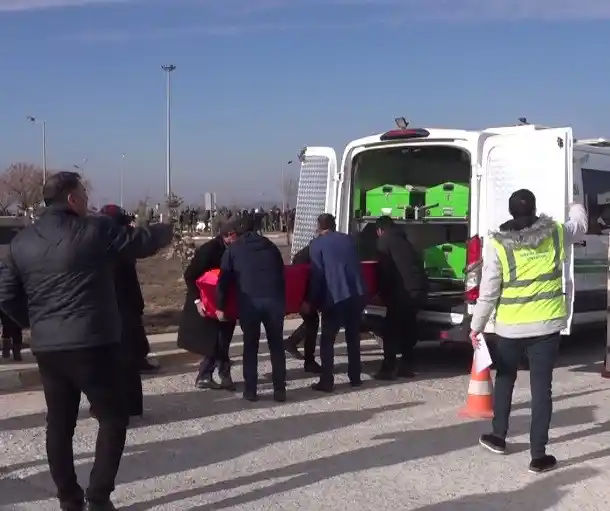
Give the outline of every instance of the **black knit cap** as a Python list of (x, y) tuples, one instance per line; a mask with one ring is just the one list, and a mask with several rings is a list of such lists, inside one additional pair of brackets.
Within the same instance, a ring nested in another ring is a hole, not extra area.
[(534, 193), (527, 189), (521, 189), (514, 192), (509, 199), (509, 212), (513, 218), (517, 218), (534, 217), (536, 214), (536, 199)]

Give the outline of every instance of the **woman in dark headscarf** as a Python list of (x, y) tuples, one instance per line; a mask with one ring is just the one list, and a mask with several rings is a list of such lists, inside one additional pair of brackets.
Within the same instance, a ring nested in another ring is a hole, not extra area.
[[(142, 357), (142, 337), (143, 333), (142, 317), (144, 309), (144, 303), (136, 268), (136, 260), (124, 258), (118, 261), (115, 270), (115, 290), (122, 323), (122, 336), (123, 358), (130, 416), (143, 416), (143, 397), (142, 382), (140, 374), (140, 369)], [(100, 213), (112, 217), (119, 225), (126, 226), (131, 224), (131, 219), (121, 207), (114, 205), (107, 205), (102, 208)]]

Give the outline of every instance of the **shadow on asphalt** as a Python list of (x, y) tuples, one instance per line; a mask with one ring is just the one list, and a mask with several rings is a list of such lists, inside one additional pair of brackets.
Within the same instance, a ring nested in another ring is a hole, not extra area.
[[(309, 486), (334, 477), (447, 454), (472, 447), (478, 437), (488, 426), (488, 421), (469, 421), (433, 429), (401, 431), (376, 435), (373, 428), (370, 440), (376, 444), (360, 448), (334, 455), (267, 470), (225, 481), (170, 494), (145, 502), (140, 502), (121, 508), (132, 511), (144, 511), (160, 505), (170, 510), (177, 501), (213, 493), (231, 491), (253, 485), (267, 485), (239, 495), (193, 509), (205, 511), (219, 510), (251, 503), (273, 495)], [(418, 406), (420, 401), (360, 410), (340, 410), (274, 418), (206, 432), (200, 435), (127, 446), (117, 482), (127, 483), (174, 474), (228, 461), (257, 451), (265, 446), (305, 439), (312, 435), (333, 431), (370, 421), (375, 422), (380, 414)], [(596, 424), (595, 419), (596, 406), (576, 406), (558, 410), (553, 417), (552, 428), (581, 427), (577, 431), (554, 437), (553, 444), (583, 439), (610, 430), (610, 423)], [(161, 396), (157, 406), (175, 420), (204, 415), (208, 407), (232, 409), (236, 406), (243, 407), (241, 400), (229, 398), (211, 403), (203, 398), (201, 393), (192, 392)], [(38, 494), (27, 494), (24, 484), (40, 488), (53, 487), (43, 459), (4, 468), (2, 472), (6, 477), (15, 471), (44, 465), (46, 470), (21, 479), (19, 486), (23, 491), (7, 490), (17, 484), (9, 478), (0, 479), (0, 507), (42, 499)], [(517, 436), (528, 433), (530, 415), (517, 415), (511, 419), (511, 436)], [(91, 466), (91, 452), (76, 456), (80, 460), (88, 460), (77, 467), (79, 479), (86, 482)], [(610, 455), (610, 448), (569, 460), (566, 464), (571, 465)], [(607, 390), (595, 389), (559, 396), (554, 402), (573, 399)], [(520, 444), (513, 444), (512, 453), (528, 447)], [(514, 408), (526, 408), (530, 404), (522, 403)], [(535, 506), (523, 506), (530, 511), (538, 510)], [(274, 478), (282, 481), (268, 485)]]
[[(340, 410), (277, 418), (233, 426), (195, 436), (130, 446), (126, 447), (117, 483), (127, 483), (181, 472), (231, 460), (273, 444), (297, 440), (311, 435), (338, 430), (376, 419), (378, 414), (402, 410), (419, 405), (419, 401), (359, 410)], [(13, 504), (30, 502), (41, 498), (40, 495), (29, 495), (24, 491), (4, 491), (3, 485), (13, 484), (10, 480), (0, 479), (0, 509)], [(31, 485), (37, 488), (49, 487), (51, 483), (49, 474), (46, 470), (37, 474), (22, 478), (19, 483), (22, 488)], [(16, 465), (3, 469), (3, 473), (8, 474), (16, 470), (46, 464), (45, 459), (30, 463)], [(92, 464), (88, 462), (77, 466), (77, 472), (80, 481), (87, 480)], [(90, 458), (92, 454), (88, 453), (75, 458), (80, 459)]]
[[(266, 485), (250, 491), (191, 509), (201, 511), (213, 511), (246, 505), (273, 495), (300, 489), (335, 477), (437, 456), (472, 447), (478, 437), (488, 426), (487, 421), (474, 421), (426, 430), (412, 430), (373, 436), (374, 445), (274, 469), (262, 470), (257, 473), (167, 495), (146, 502), (136, 503), (122, 508), (131, 511), (145, 511), (157, 506), (169, 507), (182, 500), (219, 492), (230, 492), (253, 485)], [(163, 465), (163, 474), (150, 474), (150, 463), (163, 457), (164, 441), (149, 451), (149, 444), (142, 446), (141, 460), (137, 461), (137, 455), (133, 455), (124, 460), (121, 471), (121, 481), (131, 481), (133, 476), (146, 468), (146, 478), (183, 471), (221, 461), (217, 458), (227, 458), (222, 449), (233, 455), (233, 446), (223, 444), (223, 435), (232, 430), (232, 435), (226, 438), (229, 443), (253, 441), (253, 450), (285, 438), (276, 439), (277, 430), (284, 430), (285, 419), (275, 419), (267, 422), (256, 431), (261, 435), (248, 439), (252, 433), (246, 429), (252, 425), (237, 426), (224, 432), (210, 432), (201, 437), (204, 446), (198, 445), (198, 439), (190, 438), (165, 442), (171, 446), (167, 464)], [(553, 427), (559, 428), (591, 425), (594, 421), (595, 406), (583, 406), (559, 410), (553, 417)], [(326, 422), (327, 413), (293, 418), (290, 423), (292, 438), (302, 438), (320, 431), (311, 419)], [(528, 433), (530, 420), (528, 416), (519, 415), (511, 419), (511, 435), (522, 435)], [(557, 437), (554, 442), (581, 439), (599, 433), (602, 429), (597, 426), (583, 428), (579, 432)], [(192, 456), (198, 452), (202, 452), (200, 461), (189, 457), (188, 463), (178, 454), (184, 449)], [(347, 411), (329, 413), (335, 417), (372, 412), (368, 410), (359, 412)], [(522, 507), (531, 511), (546, 510), (529, 504)], [(217, 446), (208, 451), (204, 445)], [(488, 506), (485, 511), (495, 508)], [(455, 509), (450, 507), (440, 509)]]
[(598, 475), (600, 471), (589, 468), (578, 468), (554, 473), (529, 484), (522, 488), (510, 491), (470, 495), (447, 501), (416, 508), (412, 511), (499, 511), (509, 509), (523, 509), (529, 511), (542, 511), (553, 510), (569, 492), (569, 487)]

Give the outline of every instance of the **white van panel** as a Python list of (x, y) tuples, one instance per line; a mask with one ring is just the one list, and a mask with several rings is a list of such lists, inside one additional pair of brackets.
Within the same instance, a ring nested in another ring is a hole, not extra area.
[[(511, 194), (518, 189), (526, 188), (532, 191), (537, 199), (537, 209), (561, 222), (567, 219), (568, 204), (573, 201), (573, 141), (571, 127), (536, 131), (527, 131), (520, 134), (499, 135), (488, 138), (483, 144), (482, 163), (485, 184), (481, 222), (484, 226), (483, 234), (498, 229), (501, 224), (509, 219), (508, 208), (508, 201)], [(572, 317), (574, 297), (574, 251), (570, 248), (564, 267), (564, 288), (569, 313), (568, 328), (563, 334), (569, 334)]]
[(297, 196), (295, 217), (291, 251), (291, 257), (310, 243), (316, 233), (318, 216), (326, 212), (335, 215), (335, 209), (337, 190), (337, 158), (334, 149), (327, 147), (307, 147), (302, 157)]

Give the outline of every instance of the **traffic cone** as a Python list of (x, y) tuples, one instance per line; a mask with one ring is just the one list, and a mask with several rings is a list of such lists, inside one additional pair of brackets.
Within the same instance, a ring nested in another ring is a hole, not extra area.
[(477, 373), (473, 362), (471, 375), (471, 379), (469, 384), (467, 402), (465, 407), (459, 412), (460, 416), (474, 418), (493, 418), (493, 386), (491, 378), (491, 373), (489, 367)]

